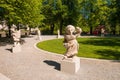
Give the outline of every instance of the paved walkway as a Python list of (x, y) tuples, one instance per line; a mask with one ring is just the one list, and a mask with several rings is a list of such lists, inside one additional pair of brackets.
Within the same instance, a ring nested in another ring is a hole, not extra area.
[[(11, 53), (10, 50), (12, 46), (12, 45), (1, 46), (0, 49), (0, 73), (8, 78), (12, 80), (119, 80), (120, 78), (120, 62), (118, 61), (107, 60), (103, 60), (91, 59), (81, 58), (81, 67), (77, 74), (72, 74), (66, 73), (59, 71), (60, 67), (60, 62), (62, 58), (62, 55), (57, 55), (46, 51), (40, 50), (39, 51), (36, 47), (35, 49), (35, 43), (39, 42), (36, 40), (34, 36), (32, 36), (30, 37), (24, 38), (25, 42), (22, 46), (22, 51), (18, 53)], [(42, 38), (43, 40), (56, 38), (56, 36), (42, 36)], [(1, 80), (1, 77), (0, 79)]]

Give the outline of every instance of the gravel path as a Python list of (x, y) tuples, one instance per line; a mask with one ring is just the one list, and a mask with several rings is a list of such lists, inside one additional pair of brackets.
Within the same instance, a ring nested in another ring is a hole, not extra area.
[[(59, 55), (55, 54), (45, 51), (39, 49), (39, 50), (35, 47), (35, 43), (36, 43), (40, 40), (36, 40), (36, 38), (35, 36), (31, 36), (31, 37), (24, 38), (25, 42), (22, 46), (22, 51), (18, 53), (11, 53), (11, 49), (12, 45), (0, 46), (0, 73), (4, 75), (10, 79), (13, 80), (119, 80), (120, 78), (120, 61), (105, 60), (93, 59), (84, 58), (80, 58), (81, 62), (81, 67), (79, 71), (75, 74), (71, 74), (62, 72), (60, 70), (60, 62), (62, 58), (62, 55)], [(56, 36), (42, 36), (43, 41), (44, 40), (56, 38)]]

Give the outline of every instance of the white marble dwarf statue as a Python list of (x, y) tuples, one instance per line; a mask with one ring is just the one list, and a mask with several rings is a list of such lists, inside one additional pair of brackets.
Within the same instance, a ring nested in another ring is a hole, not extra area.
[(103, 28), (101, 28), (101, 37), (104, 37), (105, 29)]
[(20, 30), (17, 30), (17, 26), (13, 24), (11, 30), (12, 34), (11, 34), (13, 38), (14, 42), (14, 46), (19, 45), (20, 45), (21, 32)]
[(76, 39), (77, 35), (78, 34), (74, 34), (75, 32), (75, 27), (71, 25), (68, 25), (65, 30), (66, 34), (65, 32), (64, 39), (64, 43), (63, 41), (64, 45), (65, 49), (66, 47), (66, 51), (64, 55), (63, 59), (70, 58), (72, 58), (78, 53), (79, 45)]
[(3, 28), (1, 24), (0, 25), (0, 30)]
[(76, 33), (77, 37), (80, 37), (82, 32), (82, 29), (80, 27), (76, 27)]
[(57, 33), (57, 38), (60, 38), (60, 32), (58, 28)]
[(0, 30), (8, 30), (8, 27), (5, 20), (1, 25), (0, 23)]
[(37, 34), (37, 39), (42, 40), (41, 36), (41, 32), (37, 26), (36, 30)]
[(27, 30), (26, 28), (26, 30), (29, 31), (30, 29), (28, 25), (26, 25)]

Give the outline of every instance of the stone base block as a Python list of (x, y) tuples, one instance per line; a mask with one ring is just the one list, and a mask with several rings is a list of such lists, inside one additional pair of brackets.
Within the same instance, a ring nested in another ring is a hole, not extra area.
[(17, 45), (13, 47), (12, 50), (13, 53), (21, 52), (21, 45)]
[(61, 70), (62, 72), (66, 72), (72, 74), (76, 73), (80, 68), (80, 58), (79, 58), (75, 56), (76, 57), (70, 58), (68, 58), (61, 61)]

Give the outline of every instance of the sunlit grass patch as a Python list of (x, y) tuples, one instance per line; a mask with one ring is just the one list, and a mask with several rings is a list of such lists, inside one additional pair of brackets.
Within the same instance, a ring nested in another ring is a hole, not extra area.
[[(120, 60), (120, 38), (78, 38), (77, 40), (80, 46), (79, 51), (77, 56), (82, 57), (92, 58), (103, 59), (119, 60)], [(47, 51), (56, 53), (60, 54), (64, 54), (66, 50), (63, 45), (63, 39), (56, 39), (52, 40), (49, 40), (41, 42), (37, 44), (37, 47)]]

